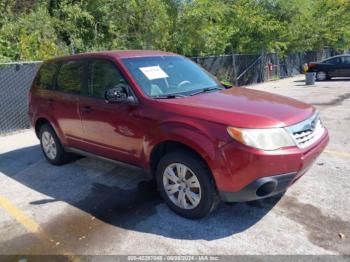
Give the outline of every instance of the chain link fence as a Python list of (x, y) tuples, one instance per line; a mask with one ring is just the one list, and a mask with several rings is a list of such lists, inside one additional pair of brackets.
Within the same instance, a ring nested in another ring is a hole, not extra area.
[(192, 60), (199, 64), (214, 75), (221, 81), (227, 82), (237, 86), (244, 86), (281, 78), (294, 76), (303, 72), (303, 68), (304, 64), (315, 61), (319, 61), (331, 56), (338, 54), (331, 50), (326, 50), (292, 53), (280, 58), (277, 54), (263, 54), (259, 55), (237, 54), (220, 56), (198, 57), (191, 58)]
[(17, 130), (29, 128), (30, 126), (27, 113), (28, 109), (28, 91), (39, 67), (42, 62), (24, 62), (22, 63), (10, 63), (0, 64), (0, 135), (13, 132)]
[(217, 77), (220, 81), (225, 82), (232, 84), (236, 86), (240, 86), (249, 84), (254, 83), (263, 82), (263, 67), (265, 66), (263, 62), (263, 55), (236, 54), (231, 55), (216, 56), (202, 57), (195, 57), (191, 59), (202, 66), (208, 71)]
[[(276, 54), (266, 54), (259, 55), (239, 54), (203, 57), (195, 57), (191, 59), (202, 66), (218, 78), (222, 82), (228, 84), (232, 84), (236, 86), (242, 86), (300, 74), (303, 69), (303, 64), (313, 61), (318, 61), (330, 56), (335, 55), (335, 53), (329, 50), (324, 50), (316, 52), (293, 53), (281, 58)], [(25, 129), (30, 127), (30, 125), (27, 113), (28, 107), (28, 91), (39, 67), (42, 62), (30, 62), (6, 63), (0, 64), (0, 135), (13, 132), (17, 130)]]

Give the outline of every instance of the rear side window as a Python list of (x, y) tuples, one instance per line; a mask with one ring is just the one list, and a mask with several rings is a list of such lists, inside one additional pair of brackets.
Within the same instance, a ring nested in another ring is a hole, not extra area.
[(59, 72), (57, 76), (57, 89), (60, 91), (73, 94), (80, 94), (81, 89), (82, 85), (82, 80), (84, 67), (84, 63), (81, 61), (71, 61), (61, 65)]
[(58, 67), (58, 65), (53, 63), (47, 63), (43, 64), (39, 72), (39, 73), (38, 77), (36, 81), (36, 85), (41, 89), (52, 89), (53, 87), (53, 85), (54, 77), (57, 71)]
[(91, 60), (89, 64), (88, 91), (91, 96), (98, 98), (104, 98), (105, 91), (111, 88), (113, 88), (121, 84), (127, 84), (125, 79), (113, 63), (109, 61), (100, 59), (95, 60)]
[(327, 62), (325, 63), (334, 64), (339, 64), (340, 62), (340, 58), (338, 57), (337, 58), (333, 58), (325, 61)]

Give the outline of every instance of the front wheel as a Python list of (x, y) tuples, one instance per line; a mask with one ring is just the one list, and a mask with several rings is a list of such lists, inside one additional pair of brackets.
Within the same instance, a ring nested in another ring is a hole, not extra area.
[(171, 209), (178, 214), (185, 217), (194, 219), (204, 217), (214, 210), (219, 202), (219, 198), (214, 181), (209, 170), (202, 159), (191, 153), (184, 150), (182, 151), (176, 151), (166, 154), (160, 161), (157, 168), (156, 176), (158, 188), (164, 200)]

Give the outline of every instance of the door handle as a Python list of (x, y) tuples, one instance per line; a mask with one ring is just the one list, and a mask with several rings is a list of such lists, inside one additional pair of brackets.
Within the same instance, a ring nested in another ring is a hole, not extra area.
[(82, 107), (82, 112), (87, 113), (89, 113), (93, 111), (93, 109), (89, 106), (86, 106)]

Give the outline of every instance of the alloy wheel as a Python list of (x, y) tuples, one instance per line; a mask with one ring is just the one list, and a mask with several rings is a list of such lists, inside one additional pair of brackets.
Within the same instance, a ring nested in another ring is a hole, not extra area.
[(50, 132), (44, 131), (42, 134), (42, 144), (44, 151), (45, 155), (50, 159), (52, 160), (56, 158), (57, 152), (57, 147), (54, 139)]
[(167, 166), (164, 171), (163, 176), (163, 183), (164, 189), (169, 199), (177, 206), (183, 209), (193, 209), (199, 205), (201, 198), (201, 187), (198, 179), (194, 172), (190, 168), (183, 164), (179, 163), (174, 163)]
[(319, 73), (318, 71), (316, 76), (317, 80), (322, 81), (327, 79), (327, 74), (325, 72), (321, 71)]

